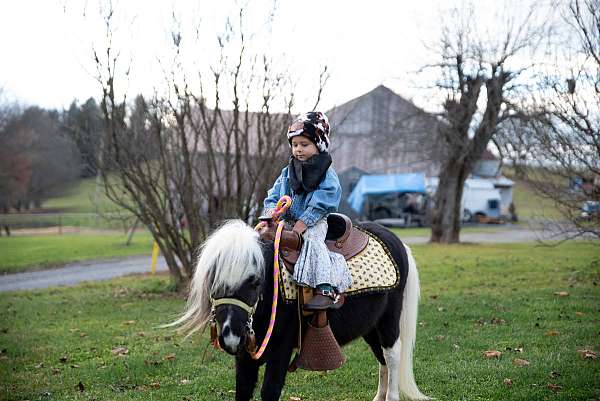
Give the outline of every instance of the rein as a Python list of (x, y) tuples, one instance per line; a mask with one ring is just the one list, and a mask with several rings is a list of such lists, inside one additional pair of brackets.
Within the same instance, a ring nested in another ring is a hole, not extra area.
[[(225, 298), (215, 299), (211, 298), (212, 307), (211, 316), (211, 342), (215, 348), (220, 349), (217, 333), (216, 324), (216, 307), (227, 304), (237, 306), (241, 308), (248, 313), (248, 321), (246, 324), (248, 330), (246, 348), (252, 358), (256, 360), (260, 358), (266, 349), (274, 328), (278, 301), (280, 268), (279, 261), (279, 247), (282, 233), (285, 223), (279, 219), (291, 205), (293, 200), (285, 194), (278, 202), (271, 216), (273, 221), (278, 223), (274, 241), (274, 257), (273, 280), (273, 296), (270, 320), (268, 328), (262, 343), (257, 352), (256, 347), (255, 334), (253, 328), (253, 316), (259, 300), (252, 307), (244, 302), (234, 298)], [(261, 221), (254, 228), (258, 231), (268, 223)]]

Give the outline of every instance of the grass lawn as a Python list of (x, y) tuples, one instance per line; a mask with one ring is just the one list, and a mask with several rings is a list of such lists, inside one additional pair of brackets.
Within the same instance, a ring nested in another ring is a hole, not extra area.
[(98, 206), (101, 212), (106, 212), (115, 211), (119, 209), (116, 205), (109, 200), (104, 193), (103, 187), (98, 188), (98, 200), (96, 205), (96, 177), (91, 178), (82, 179), (74, 183), (72, 187), (67, 190), (60, 196), (46, 200), (43, 204), (43, 208), (54, 209), (58, 209), (71, 212), (86, 213), (93, 213), (97, 211), (96, 206)]
[[(396, 228), (388, 228), (394, 233), (401, 238), (414, 237), (429, 237), (431, 234), (431, 227), (422, 227), (400, 228), (394, 227)], [(515, 228), (514, 226), (500, 225), (478, 225), (474, 226), (465, 226), (461, 228), (460, 233), (487, 233), (513, 229)]]
[[(600, 398), (600, 359), (583, 359), (577, 350), (600, 350), (600, 247), (589, 243), (577, 242), (550, 248), (527, 244), (437, 246), (427, 245), (412, 247), (420, 267), (422, 294), (415, 363), (415, 376), (422, 391), (441, 400), (591, 400)], [(234, 399), (233, 358), (209, 349), (203, 362), (207, 338), (185, 339), (155, 326), (171, 319), (183, 308), (184, 300), (166, 290), (171, 286), (166, 276), (135, 276), (111, 281), (86, 284), (71, 288), (0, 294), (0, 400), (179, 400), (221, 401)], [(289, 375), (281, 400), (296, 396), (304, 400), (371, 401), (377, 387), (377, 365), (364, 341), (356, 341), (344, 349), (349, 361), (341, 368), (327, 374), (300, 371)], [(488, 349), (502, 352), (501, 359), (486, 359), (482, 353)], [(528, 366), (515, 366), (516, 358), (528, 361)], [(512, 387), (504, 383), (505, 379), (512, 380)], [(552, 391), (548, 384), (559, 386)]]
[(42, 269), (82, 260), (107, 258), (111, 257), (147, 254), (151, 253), (152, 241), (151, 236), (147, 233), (136, 233), (130, 245), (126, 246), (126, 235), (120, 234), (80, 234), (20, 236), (0, 237), (0, 273), (15, 273), (20, 271)]

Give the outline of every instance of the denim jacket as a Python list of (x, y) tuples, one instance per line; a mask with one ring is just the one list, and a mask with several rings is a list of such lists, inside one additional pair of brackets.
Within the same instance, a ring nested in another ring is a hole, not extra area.
[(308, 193), (294, 194), (289, 183), (288, 167), (286, 165), (268, 193), (267, 197), (264, 201), (264, 210), (267, 213), (274, 209), (278, 201), (283, 195), (287, 195), (291, 196), (293, 202), (291, 208), (285, 213), (284, 220), (301, 220), (309, 227), (313, 226), (322, 218), (329, 214), (338, 210), (342, 192), (338, 177), (333, 168), (329, 167), (323, 179), (316, 190)]

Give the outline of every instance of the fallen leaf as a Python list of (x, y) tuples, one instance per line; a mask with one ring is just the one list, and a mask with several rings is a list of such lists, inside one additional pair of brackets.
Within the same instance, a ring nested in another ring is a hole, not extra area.
[(157, 380), (156, 382), (153, 382), (148, 385), (153, 388), (158, 389), (160, 388), (160, 384)]
[(180, 384), (185, 385), (185, 384), (189, 384), (191, 382), (187, 379), (182, 379), (181, 381), (180, 379)]
[(577, 311), (575, 314), (577, 315), (575, 316), (584, 316), (585, 314), (585, 313)]
[(548, 383), (547, 387), (552, 391), (556, 393), (562, 389), (562, 386), (556, 384), (550, 383)]
[(565, 291), (557, 291), (559, 292), (554, 292), (554, 296), (555, 295), (562, 297), (566, 297), (569, 296), (569, 293)]
[(127, 348), (123, 347), (117, 347), (111, 350), (111, 351), (113, 355), (120, 356), (124, 356), (128, 354), (129, 352), (129, 350)]
[(68, 359), (69, 358), (65, 355), (64, 355), (60, 357), (59, 360), (62, 363), (66, 363)]
[(76, 332), (80, 331), (80, 329), (78, 328), (72, 328), (68, 330), (73, 333)]
[(494, 358), (500, 359), (500, 358), (502, 354), (500, 351), (494, 350), (489, 350), (483, 352), (484, 357), (489, 359)]
[(35, 368), (39, 369), (44, 367), (44, 366), (43, 362), (39, 362), (41, 363), (35, 365)]
[(53, 366), (52, 371), (52, 373), (56, 375), (56, 374), (60, 374), (60, 372), (61, 372), (59, 368), (54, 368)]
[(521, 366), (526, 366), (530, 365), (530, 362), (524, 359), (517, 358), (512, 361), (513, 365), (523, 367)]
[(301, 399), (302, 398), (298, 397), (291, 396), (289, 401), (301, 401)]
[(164, 360), (172, 360), (176, 359), (176, 355), (172, 353), (170, 354), (168, 354), (163, 357)]
[(435, 338), (435, 340), (439, 342), (439, 341), (443, 341), (445, 338), (445, 336), (441, 335), (436, 335)]
[(438, 307), (437, 309), (439, 312), (443, 312), (445, 309), (442, 307)]
[(145, 337), (146, 335), (147, 334), (143, 332), (139, 332), (136, 334), (140, 337)]
[(129, 320), (122, 322), (122, 324), (127, 325), (132, 325), (136, 323), (136, 321), (134, 320)]
[(512, 387), (513, 383), (512, 379), (508, 378), (505, 378), (503, 382), (507, 387)]
[(550, 337), (557, 336), (559, 333), (558, 332), (554, 330), (551, 330), (546, 333), (546, 336), (552, 336)]
[(84, 392), (85, 388), (82, 382), (80, 381), (77, 386), (77, 388), (80, 392)]
[(598, 358), (598, 353), (595, 351), (587, 349), (582, 349), (577, 351), (583, 359), (590, 359), (594, 360)]

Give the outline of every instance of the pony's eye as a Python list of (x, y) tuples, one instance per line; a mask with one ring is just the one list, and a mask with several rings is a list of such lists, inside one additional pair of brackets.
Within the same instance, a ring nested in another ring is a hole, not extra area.
[(248, 280), (250, 284), (254, 286), (254, 287), (258, 287), (260, 285), (260, 281), (257, 275), (251, 275)]

